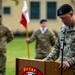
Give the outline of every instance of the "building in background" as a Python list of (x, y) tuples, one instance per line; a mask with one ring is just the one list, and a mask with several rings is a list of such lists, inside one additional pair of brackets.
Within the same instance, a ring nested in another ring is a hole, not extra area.
[[(40, 24), (39, 23), (40, 19), (47, 19), (48, 21), (48, 28), (51, 28), (49, 29), (54, 30), (59, 31), (62, 24), (62, 23), (59, 18), (58, 18), (56, 14), (58, 14), (56, 12), (59, 7), (63, 4), (67, 3), (71, 5), (73, 8), (75, 12), (75, 5), (73, 1), (74, 0), (26, 0), (27, 2), (28, 10), (30, 18), (30, 23), (28, 25), (28, 30), (34, 30), (34, 31), (38, 29), (40, 26), (39, 27)], [(18, 5), (16, 6), (14, 2), (11, 0), (3, 0), (2, 5), (2, 9), (3, 19), (3, 23), (7, 25), (8, 27), (12, 28), (13, 31), (18, 31), (16, 30), (21, 31), (25, 31), (25, 28), (21, 26), (19, 22), (20, 21), (23, 5), (23, 0), (18, 0), (20, 1)]]

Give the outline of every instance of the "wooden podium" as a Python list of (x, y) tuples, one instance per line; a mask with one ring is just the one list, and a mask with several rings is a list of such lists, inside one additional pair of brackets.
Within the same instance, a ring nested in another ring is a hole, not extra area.
[[(33, 59), (20, 58), (16, 58), (16, 75), (60, 75), (60, 72), (58, 68), (60, 64), (56, 62), (50, 61), (37, 60)], [(63, 75), (75, 75), (73, 73), (74, 71), (72, 67), (67, 70), (63, 72)]]

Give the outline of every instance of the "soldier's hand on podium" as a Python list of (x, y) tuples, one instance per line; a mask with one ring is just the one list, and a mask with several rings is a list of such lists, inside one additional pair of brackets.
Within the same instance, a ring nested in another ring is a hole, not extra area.
[[(63, 61), (63, 71), (64, 71), (70, 67), (70, 65), (67, 61)], [(60, 63), (59, 69), (61, 70), (61, 65)]]

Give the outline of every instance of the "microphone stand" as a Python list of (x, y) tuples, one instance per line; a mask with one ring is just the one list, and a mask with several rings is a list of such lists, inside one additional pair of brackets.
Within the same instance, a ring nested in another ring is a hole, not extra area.
[(63, 53), (65, 41), (65, 34), (67, 30), (68, 29), (64, 26), (61, 31), (62, 31), (63, 35), (61, 38), (61, 48), (60, 46), (61, 52), (61, 75), (63, 75)]
[(65, 37), (62, 37), (61, 40), (61, 75), (63, 75), (63, 55), (64, 45)]
[(61, 49), (60, 47), (61, 51), (61, 75), (63, 75), (63, 53), (65, 41), (65, 37), (66, 29), (65, 27), (62, 31), (63, 33), (63, 37), (61, 39)]

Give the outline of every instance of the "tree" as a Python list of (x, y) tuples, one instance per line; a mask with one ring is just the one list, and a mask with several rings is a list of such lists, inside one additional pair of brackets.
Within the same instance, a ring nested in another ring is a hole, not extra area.
[(17, 6), (19, 4), (19, 0), (11, 0), (14, 1)]

